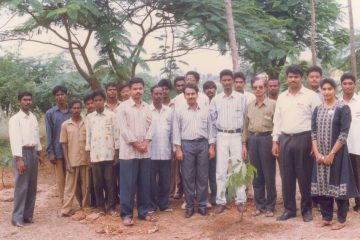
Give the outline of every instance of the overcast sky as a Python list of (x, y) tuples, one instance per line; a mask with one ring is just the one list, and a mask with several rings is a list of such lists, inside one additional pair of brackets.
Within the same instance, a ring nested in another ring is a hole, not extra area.
[[(189, 70), (196, 70), (203, 74), (210, 73), (216, 75), (224, 68), (232, 68), (230, 55), (222, 56), (215, 51), (201, 50), (196, 50), (183, 57), (179, 58), (189, 64), (188, 66), (184, 65), (179, 65), (184, 73)], [(24, 42), (20, 47), (20, 55), (26, 57), (35, 57), (51, 55), (60, 53), (59, 49), (54, 47), (41, 45), (42, 44), (28, 43)], [(357, 10), (360, 9), (360, 0), (352, 0), (353, 5), (354, 23), (356, 29), (360, 29), (360, 15)], [(158, 76), (163, 65), (163, 61), (158, 62), (149, 62), (150, 74), (154, 76)], [(0, 46), (12, 52), (19, 50), (19, 44), (14, 42), (0, 42)], [(158, 49), (159, 42), (154, 40), (148, 40), (145, 44), (144, 48), (149, 52)], [(344, 26), (348, 27), (347, 4), (347, 0), (338, 0), (338, 2), (342, 4), (342, 8), (344, 15)], [(89, 45), (88, 53), (93, 62), (97, 59), (95, 49), (90, 49), (90, 45)], [(13, 19), (8, 26), (9, 27), (17, 24), (19, 20)], [(0, 26), (7, 20), (0, 16)], [(44, 40), (51, 38), (54, 43), (55, 37), (44, 36)], [(311, 56), (307, 54), (302, 54), (305, 58)]]

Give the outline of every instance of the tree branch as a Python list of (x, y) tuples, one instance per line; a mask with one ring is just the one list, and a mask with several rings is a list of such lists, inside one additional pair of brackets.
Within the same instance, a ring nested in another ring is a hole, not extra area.
[[(69, 48), (63, 46), (48, 42), (46, 42), (38, 40), (24, 38), (20, 37), (21, 38), (11, 38), (0, 40), (0, 42), (13, 41), (24, 41), (33, 42), (41, 44), (50, 45), (66, 50), (69, 50)], [(79, 48), (75, 48), (73, 49), (77, 49)]]

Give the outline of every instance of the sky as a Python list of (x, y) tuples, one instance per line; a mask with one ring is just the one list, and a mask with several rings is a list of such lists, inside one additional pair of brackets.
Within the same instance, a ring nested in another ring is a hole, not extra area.
[[(203, 74), (209, 74), (217, 75), (223, 69), (227, 68), (231, 69), (232, 67), (231, 58), (229, 54), (222, 56), (218, 52), (211, 50), (195, 50), (177, 60), (187, 61), (188, 65), (179, 65), (183, 73), (190, 70), (195, 70)], [(0, 42), (0, 47), (11, 52), (19, 52), (22, 57), (38, 57), (52, 55), (56, 55), (62, 51), (52, 46), (45, 46), (40, 44), (25, 42), (21, 44), (14, 42)], [(353, 7), (354, 23), (355, 29), (360, 29), (360, 14), (356, 14), (358, 9), (360, 9), (360, 0), (352, 0)], [(164, 65), (163, 61), (159, 61), (157, 62), (149, 62), (148, 65), (150, 69), (150, 74), (157, 77), (160, 73), (160, 70)], [(144, 47), (149, 53), (158, 49), (159, 42), (154, 40), (147, 40)], [(348, 24), (347, 0), (337, 0), (342, 5), (342, 9), (344, 14), (344, 19), (343, 23), (347, 28)], [(88, 53), (92, 62), (95, 62), (97, 58), (95, 49), (90, 49), (91, 43), (89, 45)], [(13, 18), (6, 27), (9, 28), (17, 24), (21, 21)], [(41, 38), (45, 40), (50, 39), (55, 42), (56, 37), (49, 35), (45, 35)], [(1, 28), (6, 19), (0, 16), (0, 31), (2, 31), (6, 28)], [(300, 56), (306, 60), (310, 58), (310, 54), (305, 53)], [(135, 30), (129, 29), (130, 33)]]

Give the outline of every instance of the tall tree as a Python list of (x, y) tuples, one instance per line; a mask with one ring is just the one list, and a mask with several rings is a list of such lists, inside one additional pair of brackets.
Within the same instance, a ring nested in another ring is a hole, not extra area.
[(224, 4), (226, 16), (228, 34), (230, 51), (231, 52), (233, 68), (233, 71), (239, 71), (240, 69), (239, 59), (238, 50), (236, 39), (235, 29), (232, 11), (232, 7), (231, 0), (224, 0)]
[(349, 29), (350, 27), (349, 35), (350, 43), (351, 61), (352, 71), (355, 76), (357, 76), (357, 69), (356, 60), (355, 41), (354, 27), (353, 20), (352, 5), (352, 1), (350, 0), (348, 0), (348, 4), (349, 22)]
[(317, 64), (317, 58), (315, 42), (316, 34), (316, 21), (315, 4), (315, 0), (310, 0), (310, 4), (311, 22), (311, 26), (310, 43), (312, 55), (312, 62), (315, 67)]

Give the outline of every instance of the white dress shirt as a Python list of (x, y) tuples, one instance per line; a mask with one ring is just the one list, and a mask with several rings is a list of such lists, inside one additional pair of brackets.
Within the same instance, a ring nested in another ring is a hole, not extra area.
[[(173, 102), (174, 108), (186, 107), (188, 106), (187, 101), (185, 97), (184, 93), (182, 93), (178, 95), (173, 99)], [(208, 107), (209, 105), (209, 99), (204, 93), (199, 91), (198, 94), (197, 102), (199, 106), (203, 106)]]
[(212, 100), (209, 108), (211, 125), (210, 138), (210, 143), (215, 143), (217, 133), (217, 129), (226, 130), (231, 130), (242, 129), (244, 122), (245, 114), (247, 110), (247, 103), (246, 98), (244, 94), (238, 92), (232, 91), (231, 95), (226, 96), (224, 92), (217, 94)]
[(151, 160), (171, 160), (172, 140), (172, 116), (173, 112), (171, 108), (163, 105), (159, 112), (152, 103), (150, 109), (152, 116), (152, 140), (150, 144), (151, 154)]
[[(357, 138), (360, 133), (360, 96), (356, 94), (354, 94), (352, 98), (349, 102), (344, 102), (350, 107), (352, 120), (351, 121), (350, 129), (348, 134), (347, 141), (348, 149), (349, 153), (357, 155), (360, 155), (360, 142)], [(341, 96), (340, 100), (344, 101), (343, 100)]]
[(321, 103), (319, 98), (317, 94), (313, 91), (306, 88), (303, 85), (297, 94), (293, 95), (287, 90), (279, 95), (277, 100), (276, 107), (274, 115), (274, 127), (272, 135), (274, 141), (278, 141), (279, 136), (283, 133), (290, 134), (294, 134), (312, 130), (311, 129), (311, 122), (312, 114), (316, 106), (317, 106)]
[(41, 151), (42, 147), (40, 142), (38, 121), (35, 117), (30, 111), (28, 115), (21, 110), (9, 119), (9, 132), (10, 142), (12, 154), (14, 156), (22, 157), (22, 147), (24, 146), (31, 147), (35, 147), (36, 151)]

